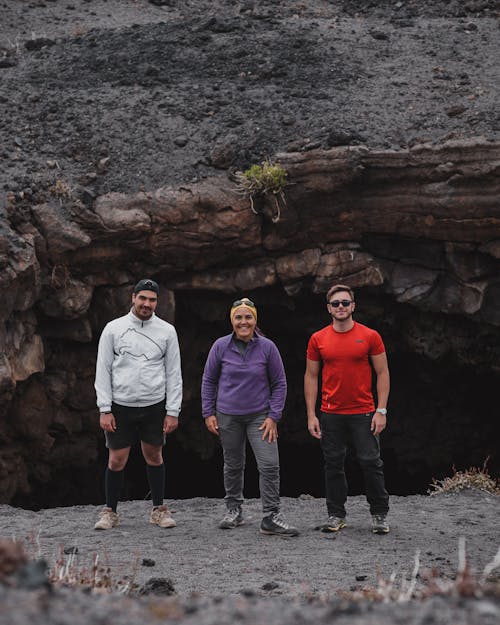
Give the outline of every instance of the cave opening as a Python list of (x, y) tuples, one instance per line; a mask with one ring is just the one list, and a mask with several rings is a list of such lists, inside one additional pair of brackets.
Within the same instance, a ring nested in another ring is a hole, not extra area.
[[(439, 479), (451, 473), (454, 468), (481, 467), (488, 457), (488, 471), (496, 478), (500, 473), (498, 443), (500, 432), (496, 396), (500, 375), (490, 344), (499, 344), (499, 330), (462, 317), (419, 311), (371, 288), (356, 290), (356, 320), (378, 330), (385, 341), (391, 374), (391, 388), (387, 429), (380, 439), (388, 491), (395, 495), (425, 494), (433, 478)], [(219, 443), (205, 428), (200, 409), (200, 381), (206, 357), (213, 340), (231, 331), (227, 312), (235, 296), (210, 291), (185, 291), (176, 292), (176, 326), (181, 347), (184, 383), (184, 399), (179, 430), (167, 440), (164, 453), (167, 472), (166, 499), (200, 497), (223, 497), (222, 452)], [(258, 325), (279, 347), (287, 371), (288, 395), (280, 432), (281, 495), (293, 497), (307, 494), (324, 497), (323, 462), (319, 444), (307, 431), (302, 388), (307, 340), (313, 332), (329, 323), (324, 297), (304, 290), (291, 297), (280, 287), (253, 290), (244, 294), (257, 303), (259, 317)], [(104, 501), (103, 476), (107, 455), (103, 442), (99, 439), (98, 461), (70, 470), (65, 466), (53, 472), (50, 480), (36, 484), (29, 496), (17, 494), (12, 504), (33, 509), (63, 505), (100, 504)], [(127, 468), (123, 499), (147, 499), (149, 494), (144, 463), (138, 448), (133, 448)], [(251, 498), (259, 496), (257, 471), (252, 453), (248, 449), (244, 496)], [(351, 451), (346, 462), (350, 495), (362, 494), (363, 486), (360, 470)]]
[[(356, 290), (357, 307), (355, 319), (380, 331), (386, 345), (391, 373), (391, 394), (389, 402), (388, 428), (381, 438), (382, 451), (388, 491), (396, 495), (425, 494), (434, 478), (440, 479), (456, 468), (480, 467), (489, 456), (488, 469), (493, 476), (500, 473), (500, 460), (496, 443), (500, 438), (500, 427), (495, 406), (495, 390), (500, 382), (500, 375), (488, 358), (466, 361), (462, 352), (481, 351), (480, 341), (489, 342), (498, 332), (490, 327), (482, 337), (477, 323), (458, 317), (437, 315), (400, 304), (373, 289)], [(165, 448), (167, 471), (167, 495), (174, 498), (201, 496), (222, 497), (224, 493), (222, 478), (222, 451), (214, 437), (206, 431), (200, 413), (200, 381), (208, 350), (215, 339), (230, 332), (229, 307), (235, 297), (210, 291), (183, 291), (176, 294), (176, 323), (183, 355), (185, 396), (180, 430)], [(307, 432), (303, 391), (306, 343), (313, 332), (329, 323), (324, 296), (305, 291), (290, 298), (281, 288), (265, 288), (246, 293), (258, 306), (258, 324), (262, 331), (278, 345), (286, 368), (288, 384), (288, 395), (280, 431), (281, 490), (283, 496), (295, 497), (304, 494), (324, 497), (323, 462), (320, 446)], [(362, 476), (353, 451), (349, 450), (346, 463), (350, 495), (363, 493)], [(253, 454), (247, 448), (247, 466), (245, 476), (245, 497), (259, 497), (258, 476)], [(147, 492), (142, 461), (137, 459), (137, 495)]]

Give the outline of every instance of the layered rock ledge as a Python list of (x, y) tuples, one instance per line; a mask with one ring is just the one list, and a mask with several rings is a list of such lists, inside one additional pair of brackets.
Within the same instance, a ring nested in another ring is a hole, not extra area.
[[(381, 330), (392, 358), (395, 386), (390, 410), (396, 415), (384, 442), (389, 466), (407, 476), (426, 476), (447, 468), (458, 459), (477, 462), (494, 453), (491, 441), (498, 440), (491, 386), (499, 378), (500, 294), (500, 214), (498, 206), (500, 175), (500, 144), (477, 138), (434, 145), (421, 144), (405, 150), (375, 150), (360, 145), (278, 154), (276, 158), (288, 172), (286, 199), (279, 221), (273, 224), (274, 198), (263, 197), (252, 212), (248, 198), (240, 196), (229, 177), (221, 175), (196, 183), (134, 194), (108, 193), (91, 201), (81, 192), (66, 189), (32, 206), (14, 193), (8, 194), (0, 225), (0, 283), (3, 295), (0, 332), (4, 347), (0, 364), (1, 446), (0, 482), (3, 502), (18, 501), (62, 480), (70, 467), (85, 499), (95, 499), (98, 487), (84, 475), (93, 470), (102, 451), (94, 401), (93, 376), (97, 338), (106, 321), (127, 311), (131, 286), (139, 275), (157, 278), (162, 288), (159, 314), (176, 323), (181, 341), (186, 388), (181, 429), (174, 445), (210, 462), (218, 450), (203, 430), (199, 412), (199, 378), (210, 342), (227, 329), (226, 313), (233, 294), (251, 294), (259, 304), (265, 330), (278, 342), (286, 363), (290, 386), (282, 451), (289, 445), (291, 457), (298, 447), (318, 454), (305, 432), (300, 391), (305, 342), (310, 333), (328, 322), (322, 295), (332, 282), (344, 281), (358, 290), (359, 319)], [(419, 429), (415, 431), (413, 420), (418, 416)]]

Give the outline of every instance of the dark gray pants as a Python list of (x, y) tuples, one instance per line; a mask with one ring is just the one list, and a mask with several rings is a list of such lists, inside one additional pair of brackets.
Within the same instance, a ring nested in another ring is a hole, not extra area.
[(263, 511), (264, 515), (279, 511), (280, 503), (279, 495), (280, 479), (279, 458), (277, 442), (270, 443), (262, 440), (262, 432), (258, 429), (265, 420), (266, 416), (224, 415), (217, 413), (217, 417), (224, 458), (224, 483), (226, 495), (225, 500), (228, 509), (233, 509), (243, 503), (243, 493), (246, 441), (247, 437), (255, 456), (259, 473), (259, 485)]

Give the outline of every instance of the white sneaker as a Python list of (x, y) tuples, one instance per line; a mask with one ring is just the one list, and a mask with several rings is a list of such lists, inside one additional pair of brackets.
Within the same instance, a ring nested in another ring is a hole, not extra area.
[(151, 511), (150, 518), (150, 523), (157, 525), (163, 528), (168, 528), (175, 527), (176, 523), (166, 505), (162, 505), (155, 508)]
[(100, 512), (100, 517), (94, 526), (94, 530), (105, 530), (110, 529), (119, 525), (119, 517), (117, 513), (113, 511), (109, 508), (105, 508)]

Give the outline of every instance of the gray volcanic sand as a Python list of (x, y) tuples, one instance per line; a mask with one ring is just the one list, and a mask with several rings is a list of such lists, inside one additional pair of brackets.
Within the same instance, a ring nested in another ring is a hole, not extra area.
[[(368, 609), (371, 622), (421, 621), (422, 610), (438, 623), (467, 622), (466, 615), (475, 623), (488, 623), (500, 616), (500, 603), (496, 600), (473, 601), (434, 599), (427, 603), (391, 604), (353, 604), (339, 599), (339, 592), (377, 586), (379, 578), (387, 580), (396, 572), (396, 588), (411, 576), (418, 550), (421, 572), (436, 568), (446, 577), (453, 578), (458, 568), (458, 537), (465, 537), (467, 557), (473, 570), (478, 575), (493, 558), (499, 546), (500, 497), (471, 489), (462, 493), (431, 496), (391, 497), (391, 533), (384, 536), (372, 535), (370, 528), (370, 518), (364, 496), (350, 497), (348, 503), (348, 526), (338, 534), (324, 534), (314, 528), (326, 517), (324, 500), (305, 495), (296, 499), (282, 498), (282, 511), (302, 532), (296, 539), (260, 535), (259, 528), (261, 517), (260, 500), (248, 500), (244, 506), (246, 524), (233, 530), (219, 530), (217, 523), (224, 511), (223, 500), (200, 498), (172, 501), (170, 505), (177, 523), (177, 528), (161, 529), (148, 523), (150, 502), (132, 501), (120, 503), (121, 524), (112, 530), (96, 531), (92, 528), (100, 508), (91, 506), (49, 509), (36, 512), (0, 505), (0, 537), (13, 537), (25, 541), (29, 552), (46, 558), (50, 566), (65, 551), (78, 550), (74, 564), (77, 569), (90, 568), (96, 553), (109, 567), (114, 578), (132, 576), (139, 589), (152, 578), (169, 578), (175, 590), (175, 595), (159, 604), (166, 615), (201, 622), (234, 622), (283, 623), (330, 619), (335, 614), (354, 624)], [(49, 598), (38, 622), (72, 623), (96, 621), (128, 623), (157, 618), (152, 613), (151, 596), (136, 599), (58, 591)], [(0, 612), (0, 623), (33, 622), (34, 603), (42, 601), (32, 592), (3, 590), (0, 595), (5, 607)], [(144, 559), (154, 561), (154, 566), (145, 566)], [(71, 555), (61, 556), (67, 562)]]

